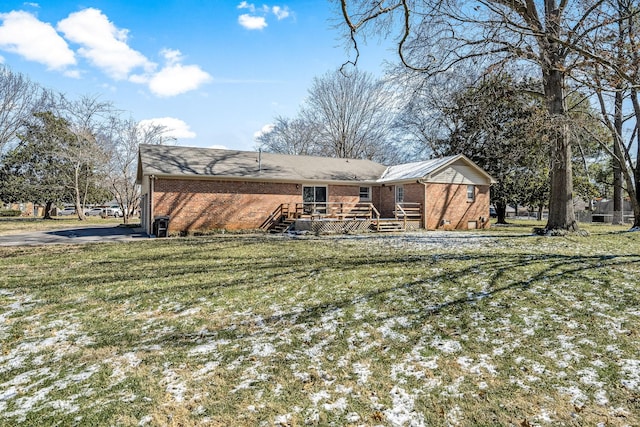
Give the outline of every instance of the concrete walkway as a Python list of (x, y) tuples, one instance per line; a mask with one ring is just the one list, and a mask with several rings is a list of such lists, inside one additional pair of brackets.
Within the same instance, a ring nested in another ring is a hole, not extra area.
[(26, 246), (56, 244), (75, 244), (105, 242), (123, 242), (141, 238), (146, 238), (149, 236), (143, 232), (141, 228), (131, 228), (109, 224), (107, 225), (94, 225), (83, 227), (69, 228), (65, 229), (33, 232), (18, 234), (4, 235), (0, 235), (0, 246)]

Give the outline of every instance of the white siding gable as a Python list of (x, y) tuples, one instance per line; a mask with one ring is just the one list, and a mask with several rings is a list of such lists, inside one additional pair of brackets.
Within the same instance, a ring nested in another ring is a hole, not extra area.
[(463, 184), (484, 185), (491, 184), (487, 177), (475, 168), (466, 164), (465, 162), (458, 160), (441, 171), (429, 177), (426, 177), (426, 182), (452, 184)]

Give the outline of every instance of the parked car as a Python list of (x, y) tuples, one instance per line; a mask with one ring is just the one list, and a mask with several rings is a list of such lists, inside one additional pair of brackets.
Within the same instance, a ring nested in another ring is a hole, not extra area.
[(84, 215), (91, 216), (101, 216), (102, 214), (103, 208), (93, 208), (84, 213), (86, 214)]
[(58, 210), (58, 216), (62, 216), (75, 215), (76, 213), (76, 212), (75, 208), (71, 207), (66, 207), (61, 210)]
[(494, 207), (490, 207), (489, 213), (491, 218), (497, 218), (497, 212), (495, 208)]
[(120, 217), (124, 216), (120, 208), (116, 207), (109, 207), (107, 208), (103, 208), (102, 211), (101, 216), (106, 217), (112, 217), (110, 216), (116, 217)]

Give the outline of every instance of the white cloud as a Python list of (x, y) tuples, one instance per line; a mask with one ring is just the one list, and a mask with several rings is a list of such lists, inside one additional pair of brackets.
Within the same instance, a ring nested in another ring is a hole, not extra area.
[(170, 117), (164, 117), (162, 118), (154, 118), (140, 121), (138, 125), (142, 128), (154, 125), (164, 126), (167, 130), (165, 136), (180, 139), (188, 139), (196, 137), (196, 133), (191, 130), (189, 125), (181, 119)]
[(270, 132), (274, 129), (275, 125), (273, 124), (266, 124), (258, 131), (254, 132), (253, 136), (255, 141), (256, 140), (260, 137)]
[(44, 64), (50, 69), (63, 70), (76, 64), (74, 53), (68, 46), (66, 42), (55, 30), (50, 24), (40, 21), (32, 14), (22, 11), (12, 11), (12, 12), (0, 14), (0, 20), (4, 21), (0, 28), (0, 49), (17, 54), (28, 60)]
[(131, 71), (141, 67), (146, 71), (150, 71), (156, 66), (143, 55), (127, 45), (128, 30), (118, 29), (99, 9), (89, 8), (71, 14), (57, 25), (58, 30), (62, 32), (67, 39), (82, 46), (77, 52), (89, 60), (92, 64), (101, 69), (113, 79), (120, 80), (126, 79)]
[(163, 49), (160, 53), (165, 60), (165, 66), (158, 72), (134, 75), (130, 76), (129, 80), (134, 83), (143, 84), (148, 85), (150, 91), (157, 96), (162, 97), (169, 97), (179, 95), (198, 88), (204, 84), (210, 82), (212, 79), (211, 75), (196, 65), (184, 65), (180, 63), (183, 59), (180, 50), (167, 49)]
[[(183, 57), (179, 50), (171, 49), (163, 49), (160, 53), (164, 60), (164, 66), (158, 71), (158, 65), (128, 45), (128, 30), (117, 28), (99, 9), (88, 8), (71, 14), (57, 24), (57, 28), (64, 36), (66, 40), (58, 34), (52, 25), (40, 21), (31, 13), (20, 11), (0, 13), (0, 50), (16, 53), (28, 60), (43, 63), (51, 69), (59, 70), (66, 76), (72, 78), (81, 78), (81, 71), (70, 67), (77, 64), (74, 52), (67, 46), (67, 41), (80, 45), (77, 53), (88, 60), (90, 64), (100, 69), (114, 80), (128, 80), (134, 83), (147, 85), (150, 91), (157, 96), (166, 97), (178, 95), (195, 89), (212, 80), (211, 76), (197, 65), (182, 65)], [(4, 63), (4, 58), (0, 56), (0, 63)]]
[(281, 20), (286, 18), (290, 16), (290, 12), (287, 6), (283, 8), (279, 6), (273, 6), (272, 9), (273, 14), (275, 15), (278, 20)]
[(251, 30), (261, 30), (267, 27), (266, 18), (262, 17), (254, 16), (247, 14), (243, 14), (238, 17), (238, 21), (240, 25), (246, 29)]
[(167, 64), (171, 64), (172, 65), (181, 62), (182, 58), (182, 53), (178, 50), (168, 49), (164, 49), (160, 52), (163, 57), (164, 57)]
[(162, 97), (168, 97), (178, 95), (195, 89), (212, 80), (211, 76), (196, 65), (189, 65), (173, 64), (165, 67), (157, 73), (153, 75), (149, 81), (149, 89), (156, 95)]
[(267, 17), (272, 13), (278, 21), (285, 19), (291, 16), (292, 14), (287, 6), (274, 6), (262, 5), (261, 7), (257, 7), (253, 4), (243, 0), (236, 8), (243, 10), (248, 10), (250, 14), (243, 14), (238, 17), (238, 23), (247, 30), (261, 30), (267, 27)]
[(236, 7), (239, 9), (248, 9), (253, 12), (255, 11), (255, 5), (251, 4), (250, 5), (247, 1), (243, 1)]

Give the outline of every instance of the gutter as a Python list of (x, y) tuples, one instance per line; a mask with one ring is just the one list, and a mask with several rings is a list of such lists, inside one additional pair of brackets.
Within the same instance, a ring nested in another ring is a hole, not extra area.
[(148, 226), (147, 230), (148, 234), (151, 234), (153, 226), (152, 227), (153, 222), (154, 212), (154, 197), (153, 197), (155, 189), (155, 179), (156, 179), (155, 175), (150, 175), (149, 178), (150, 182), (149, 203), (149, 215), (148, 222), (147, 226)]
[[(282, 179), (266, 177), (249, 176), (243, 177), (239, 176), (223, 175), (210, 176), (204, 175), (185, 175), (161, 174), (162, 178), (171, 179), (196, 180), (217, 181), (237, 181), (274, 183), (322, 185), (361, 185), (374, 186), (384, 184), (376, 180), (367, 179), (359, 180), (355, 179), (351, 180), (327, 180), (319, 179), (317, 180), (305, 178), (284, 178)], [(157, 175), (150, 175), (150, 178), (157, 178)]]
[(428, 204), (427, 193), (427, 181), (423, 178), (419, 178), (416, 182), (423, 185), (424, 193), (423, 217), (422, 219), (423, 221), (423, 226), (424, 230), (428, 230), (428, 219), (427, 208)]

